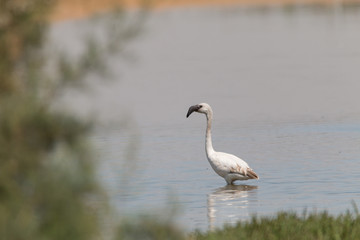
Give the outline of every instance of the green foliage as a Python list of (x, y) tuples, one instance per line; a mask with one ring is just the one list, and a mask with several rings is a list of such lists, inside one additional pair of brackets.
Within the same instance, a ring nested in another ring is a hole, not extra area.
[(0, 96), (10, 94), (33, 86), (32, 80), (38, 72), (29, 69), (33, 67), (39, 67), (40, 58), (36, 54), (37, 50), (41, 49), (44, 40), (43, 35), (46, 28), (45, 20), (48, 12), (52, 5), (52, 1), (46, 0), (31, 0), (33, 1), (21, 0), (14, 1), (8, 0), (0, 0), (0, 86)]
[[(0, 239), (26, 240), (31, 239), (87, 240), (113, 236), (112, 226), (104, 226), (111, 217), (106, 215), (108, 208), (107, 199), (95, 176), (95, 165), (87, 138), (92, 128), (92, 124), (76, 118), (56, 108), (57, 97), (65, 90), (72, 88), (82, 88), (89, 74), (96, 73), (104, 77), (107, 73), (107, 61), (112, 54), (121, 52), (125, 44), (138, 34), (141, 28), (144, 14), (142, 12), (130, 22), (126, 21), (124, 12), (118, 10), (106, 16), (98, 17), (96, 24), (102, 24), (101, 29), (105, 29), (102, 39), (97, 39), (90, 33), (84, 41), (84, 50), (77, 56), (71, 56), (62, 51), (52, 55), (47, 54), (45, 48), (48, 18), (55, 0), (0, 0)], [(171, 225), (152, 224), (142, 230), (144, 234), (155, 234), (160, 232), (162, 236), (173, 236)], [(132, 227), (121, 228), (125, 235), (130, 236)]]
[(93, 177), (93, 164), (82, 137), (87, 130), (87, 126), (69, 116), (52, 112), (33, 99), (17, 97), (3, 100), (0, 111), (0, 198), (0, 236), (4, 239), (89, 239), (97, 233), (97, 215), (90, 204), (90, 197), (102, 198), (101, 193)]
[(327, 239), (331, 240), (344, 239), (359, 239), (360, 233), (360, 216), (358, 213), (354, 214), (348, 212), (335, 217), (326, 212), (318, 213), (305, 214), (302, 216), (289, 212), (279, 212), (275, 218), (265, 217), (260, 218), (254, 217), (248, 222), (240, 222), (235, 226), (227, 226), (223, 229), (212, 232), (202, 233), (198, 232), (190, 236), (191, 239), (230, 239), (282, 239)]
[(136, 220), (123, 222), (119, 228), (118, 233), (115, 239), (132, 240), (144, 239), (151, 240), (167, 240), (165, 239), (172, 240), (178, 240), (185, 239), (185, 236), (183, 232), (176, 228), (172, 222), (166, 222), (154, 217), (145, 216), (140, 219)]
[[(100, 232), (99, 225), (100, 213), (107, 208), (104, 193), (97, 183), (94, 172), (94, 162), (86, 140), (92, 125), (79, 120), (63, 112), (53, 109), (52, 105), (56, 99), (51, 94), (44, 98), (44, 93), (59, 91), (65, 87), (65, 82), (70, 81), (74, 82), (82, 80), (83, 76), (77, 76), (70, 79), (60, 78), (68, 76), (60, 73), (66, 59), (56, 65), (59, 73), (55, 76), (47, 75), (45, 63), (48, 59), (45, 55), (43, 49), (47, 26), (46, 18), (52, 6), (52, 1), (44, 0), (0, 0), (0, 147), (0, 239), (93, 239), (99, 237)], [(87, 66), (75, 65), (72, 70), (87, 69), (92, 60), (88, 58)], [(83, 55), (92, 56), (89, 52)]]

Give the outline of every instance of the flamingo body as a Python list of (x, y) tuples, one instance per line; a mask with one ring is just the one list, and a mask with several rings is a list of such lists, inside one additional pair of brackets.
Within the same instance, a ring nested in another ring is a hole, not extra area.
[(238, 180), (259, 179), (258, 175), (253, 171), (245, 161), (241, 159), (234, 155), (222, 152), (217, 152), (212, 148), (211, 129), (212, 119), (213, 113), (211, 108), (209, 104), (205, 103), (200, 103), (189, 108), (187, 115), (188, 118), (192, 112), (196, 112), (205, 114), (207, 118), (207, 123), (205, 147), (206, 151), (207, 158), (214, 171), (220, 176), (224, 178), (228, 185), (233, 184), (234, 181)]

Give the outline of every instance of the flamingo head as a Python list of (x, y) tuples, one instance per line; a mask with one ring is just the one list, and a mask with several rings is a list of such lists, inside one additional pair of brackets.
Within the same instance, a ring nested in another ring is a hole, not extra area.
[(209, 104), (205, 103), (199, 103), (201, 104), (197, 104), (190, 107), (188, 111), (186, 116), (187, 118), (194, 112), (202, 113), (207, 115), (208, 113), (212, 112), (212, 110)]

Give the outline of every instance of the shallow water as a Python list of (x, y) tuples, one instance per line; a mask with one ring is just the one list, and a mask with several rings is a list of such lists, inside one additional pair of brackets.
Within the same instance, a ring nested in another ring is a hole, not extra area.
[[(360, 33), (359, 28), (360, 10), (347, 11), (337, 10), (298, 10), (289, 12), (277, 9), (263, 10), (253, 10), (238, 8), (200, 8), (171, 10), (153, 13), (146, 24), (146, 30), (140, 38), (131, 43), (128, 50), (136, 55), (138, 60), (134, 63), (125, 63), (121, 60), (112, 59), (113, 72), (122, 80), (94, 86), (93, 96), (73, 94), (66, 96), (76, 112), (94, 112), (100, 122), (113, 124), (98, 128), (93, 139), (100, 153), (100, 177), (107, 187), (112, 202), (122, 214), (134, 214), (153, 213), (160, 216), (173, 215), (178, 224), (187, 230), (216, 228), (225, 224), (248, 219), (252, 216), (273, 215), (279, 210), (326, 210), (335, 214), (351, 208), (352, 199), (360, 206), (360, 112), (359, 107), (360, 91)], [(201, 102), (210, 102), (214, 111), (213, 138), (215, 150), (232, 153), (247, 161), (260, 177), (258, 181), (251, 180), (236, 183), (240, 186), (226, 187), (225, 181), (214, 173), (206, 159), (204, 143), (205, 139), (205, 116), (193, 113), (187, 120), (185, 116), (189, 106)], [(57, 24), (52, 30), (52, 38), (68, 41), (71, 47), (77, 32), (76, 23)], [(73, 33), (72, 37), (61, 35), (63, 31)]]
[[(97, 140), (102, 149), (110, 149), (109, 157), (105, 160), (107, 166), (104, 170), (103, 177), (110, 184), (121, 176), (122, 171), (133, 171), (128, 176), (130, 180), (126, 188), (113, 186), (111, 194), (114, 202), (121, 210), (127, 213), (148, 211), (155, 208), (161, 215), (161, 207), (169, 204), (179, 209), (178, 222), (188, 229), (204, 229), (222, 226), (225, 223), (234, 223), (239, 220), (245, 220), (254, 215), (271, 215), (280, 210), (292, 210), (301, 212), (305, 209), (312, 210), (327, 210), (332, 213), (338, 213), (351, 208), (351, 200), (358, 202), (360, 196), (359, 183), (360, 124), (350, 124), (338, 123), (330, 124), (321, 122), (307, 123), (258, 124), (254, 125), (236, 124), (214, 125), (214, 148), (241, 156), (260, 175), (260, 180), (251, 180), (244, 182), (238, 182), (236, 187), (227, 187), (224, 180), (215, 174), (206, 160), (204, 148), (204, 127), (195, 125), (190, 118), (184, 126), (151, 128), (142, 129), (141, 142), (135, 163), (142, 166), (118, 166), (119, 157), (110, 157), (119, 154), (118, 146), (125, 142), (120, 133), (115, 132)], [(108, 142), (117, 144), (111, 147)], [(118, 184), (124, 180), (117, 179)]]

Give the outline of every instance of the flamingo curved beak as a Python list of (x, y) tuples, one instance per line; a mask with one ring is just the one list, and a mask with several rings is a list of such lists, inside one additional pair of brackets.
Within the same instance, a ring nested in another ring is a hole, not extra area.
[(188, 118), (193, 112), (197, 112), (201, 107), (200, 105), (194, 105), (190, 107), (187, 113), (186, 117)]

